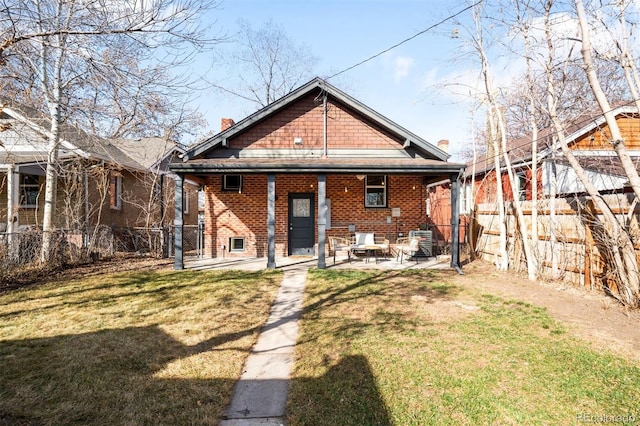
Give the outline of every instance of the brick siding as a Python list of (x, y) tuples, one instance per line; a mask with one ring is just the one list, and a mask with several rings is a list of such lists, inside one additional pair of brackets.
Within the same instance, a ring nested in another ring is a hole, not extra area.
[[(242, 192), (221, 192), (222, 180), (221, 175), (209, 176), (205, 189), (205, 257), (263, 257), (267, 255), (267, 179), (265, 175), (243, 175)], [(349, 236), (348, 226), (353, 223), (357, 232), (373, 232), (395, 242), (398, 233), (406, 234), (425, 222), (425, 188), (421, 183), (421, 176), (388, 176), (388, 208), (364, 208), (364, 183), (354, 175), (328, 175), (326, 197), (331, 200), (331, 228), (326, 231), (327, 236)], [(315, 238), (317, 242), (317, 176), (310, 175), (276, 175), (276, 217), (275, 234), (276, 256), (286, 256), (288, 252), (288, 199), (290, 193), (313, 193), (315, 197)], [(228, 251), (230, 237), (245, 237), (245, 251), (234, 253)], [(401, 217), (389, 219), (393, 206), (401, 208)]]

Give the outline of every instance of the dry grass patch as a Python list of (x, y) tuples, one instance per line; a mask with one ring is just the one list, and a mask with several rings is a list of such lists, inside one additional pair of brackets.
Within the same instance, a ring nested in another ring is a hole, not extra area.
[(637, 414), (637, 402), (640, 397), (640, 369), (637, 364), (604, 351), (595, 351), (586, 343), (569, 336), (560, 324), (550, 318), (544, 309), (516, 300), (508, 300), (455, 285), (455, 272), (419, 270), (415, 271), (314, 271), (310, 272), (287, 418), (289, 425), (338, 424), (342, 425), (515, 424), (574, 424), (581, 414)]
[(142, 272), (95, 276), (63, 282), (53, 282), (0, 295), (0, 424), (216, 424), (229, 400), (231, 389), (261, 326), (265, 322), (282, 274), (271, 272), (192, 272)]

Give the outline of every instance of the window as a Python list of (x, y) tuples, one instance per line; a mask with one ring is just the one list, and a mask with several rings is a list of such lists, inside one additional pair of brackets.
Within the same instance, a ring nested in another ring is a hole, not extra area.
[(110, 179), (109, 196), (110, 194), (110, 208), (116, 210), (121, 210), (122, 206), (122, 175), (118, 173), (111, 172)]
[(365, 183), (365, 207), (387, 207), (387, 176), (381, 175), (367, 175)]
[(526, 189), (527, 179), (526, 174), (525, 172), (521, 172), (516, 174), (516, 182), (520, 201), (526, 201)]
[(39, 181), (39, 177), (36, 175), (25, 175), (20, 175), (20, 206), (26, 208), (36, 208), (40, 188)]
[(245, 249), (245, 239), (242, 237), (233, 237), (229, 238), (229, 251), (232, 252), (243, 252)]
[(223, 175), (223, 183), (222, 190), (232, 192), (230, 191), (242, 193), (242, 175)]
[(185, 190), (184, 192), (183, 199), (183, 213), (185, 214), (189, 214), (190, 210), (190, 192), (189, 190)]
[(471, 183), (463, 183), (460, 187), (460, 213), (466, 214), (470, 213), (473, 207), (474, 202), (473, 197)]

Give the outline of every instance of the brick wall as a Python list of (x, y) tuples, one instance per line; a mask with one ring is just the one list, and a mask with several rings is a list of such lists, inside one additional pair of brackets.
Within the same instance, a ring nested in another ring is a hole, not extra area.
[[(205, 257), (263, 257), (267, 255), (267, 175), (243, 175), (242, 192), (222, 192), (221, 175), (210, 176), (205, 187)], [(326, 231), (327, 236), (349, 236), (348, 225), (353, 224), (357, 232), (373, 232), (395, 242), (398, 233), (408, 234), (409, 230), (418, 229), (420, 224), (425, 223), (425, 189), (419, 176), (388, 176), (388, 208), (364, 208), (364, 182), (353, 175), (327, 175), (327, 198), (331, 200), (331, 228)], [(311, 193), (315, 194), (316, 242), (317, 238), (317, 175), (276, 175), (276, 225), (275, 234), (276, 256), (286, 256), (288, 252), (288, 198), (290, 193)], [(245, 252), (232, 253), (228, 251), (230, 237), (245, 237)], [(400, 218), (392, 218), (391, 208), (399, 206), (401, 213)], [(223, 244), (226, 249), (222, 251)]]

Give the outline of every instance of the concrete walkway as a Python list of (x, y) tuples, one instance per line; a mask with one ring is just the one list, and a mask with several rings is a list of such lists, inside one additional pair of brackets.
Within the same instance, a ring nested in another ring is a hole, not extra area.
[(294, 350), (298, 333), (298, 322), (301, 314), (305, 280), (307, 275), (308, 265), (293, 265), (285, 270), (283, 280), (267, 321), (262, 330), (245, 364), (241, 378), (234, 386), (231, 404), (226, 408), (225, 419), (218, 424), (222, 426), (283, 425), (286, 405), (288, 395), (290, 374), (294, 359)]

